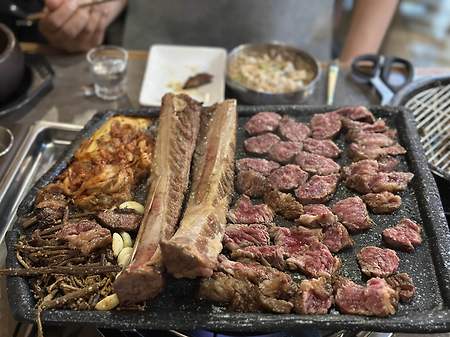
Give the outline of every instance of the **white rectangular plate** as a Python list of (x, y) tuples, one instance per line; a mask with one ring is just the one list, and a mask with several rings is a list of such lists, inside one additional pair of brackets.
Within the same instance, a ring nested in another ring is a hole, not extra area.
[[(141, 88), (139, 103), (146, 106), (159, 106), (161, 103), (161, 98), (166, 92), (185, 93), (207, 105), (211, 105), (217, 102), (224, 100), (225, 92), (225, 74), (227, 53), (225, 49), (221, 48), (166, 45), (152, 45), (147, 62), (146, 70)], [(202, 72), (206, 72), (213, 75), (212, 82), (195, 89), (183, 90), (182, 86), (188, 78)]]

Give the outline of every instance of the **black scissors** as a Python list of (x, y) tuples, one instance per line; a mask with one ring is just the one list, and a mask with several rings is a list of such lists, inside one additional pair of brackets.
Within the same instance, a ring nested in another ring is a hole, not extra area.
[(360, 83), (370, 83), (377, 91), (381, 97), (381, 105), (385, 105), (391, 102), (392, 99), (397, 92), (411, 82), (414, 77), (414, 68), (411, 62), (405, 59), (398, 57), (390, 57), (382, 55), (372, 54), (367, 54), (356, 57), (352, 62), (351, 69), (353, 78)]

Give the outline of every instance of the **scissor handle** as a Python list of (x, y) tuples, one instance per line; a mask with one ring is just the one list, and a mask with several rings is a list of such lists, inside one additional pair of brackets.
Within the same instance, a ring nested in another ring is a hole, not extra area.
[[(384, 66), (382, 67), (381, 76), (380, 76), (384, 83), (395, 93), (404, 87), (404, 86), (412, 81), (414, 77), (414, 68), (411, 62), (405, 59), (398, 57), (386, 57), (384, 61)], [(399, 85), (393, 85), (390, 80), (391, 73), (393, 69), (398, 67), (402, 69), (404, 74), (404, 82)]]
[(366, 83), (370, 82), (372, 78), (380, 76), (382, 66), (383, 66), (382, 58), (378, 55), (374, 54), (364, 54), (354, 58), (351, 65), (352, 76), (359, 82)]

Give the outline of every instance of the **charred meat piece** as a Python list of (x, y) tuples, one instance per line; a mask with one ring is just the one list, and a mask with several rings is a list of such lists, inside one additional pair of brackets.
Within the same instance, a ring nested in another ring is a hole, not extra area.
[(356, 162), (355, 162), (350, 165), (343, 168), (343, 173), (346, 178), (356, 175), (373, 175), (379, 172), (380, 170), (379, 164), (376, 160), (372, 160), (366, 159)]
[(339, 201), (334, 204), (332, 208), (333, 213), (336, 214), (340, 222), (352, 233), (362, 231), (367, 229), (371, 227), (373, 223), (368, 214), (366, 206), (363, 201), (360, 197), (350, 197)]
[(376, 159), (388, 155), (398, 155), (405, 154), (406, 150), (402, 146), (398, 144), (393, 145), (384, 147), (378, 146), (380, 145), (372, 144), (362, 145), (358, 143), (351, 143), (349, 146), (349, 154), (350, 158), (354, 161), (365, 159)]
[(281, 192), (275, 189), (267, 190), (264, 196), (264, 202), (276, 213), (288, 220), (293, 220), (298, 218), (303, 212), (303, 206), (290, 194)]
[(286, 266), (284, 258), (285, 253), (282, 247), (275, 245), (271, 245), (267, 246), (248, 246), (244, 248), (235, 250), (231, 254), (232, 259), (248, 259), (259, 262), (266, 266), (271, 266), (280, 270), (285, 270)]
[(323, 238), (322, 243), (327, 246), (332, 253), (336, 253), (345, 248), (353, 246), (354, 243), (349, 234), (345, 226), (338, 222), (335, 223), (328, 226), (323, 229)]
[(279, 142), (280, 142), (280, 138), (276, 135), (272, 133), (266, 133), (256, 136), (250, 137), (244, 141), (244, 147), (246, 152), (256, 154), (261, 154), (260, 155), (268, 153), (272, 146)]
[(326, 278), (322, 277), (316, 279), (302, 280), (300, 284), (294, 300), (294, 311), (300, 314), (327, 314), (333, 303), (333, 288)]
[(297, 218), (295, 222), (300, 225), (312, 228), (317, 228), (330, 226), (337, 222), (337, 218), (331, 211), (328, 207), (322, 204), (312, 204), (303, 206), (303, 210), (304, 214)]
[(398, 158), (391, 156), (385, 156), (377, 159), (379, 167), (379, 171), (382, 172), (392, 172), (396, 168), (399, 163), (400, 162)]
[(88, 255), (97, 249), (105, 247), (111, 244), (112, 238), (110, 231), (107, 229), (102, 227), (96, 222), (92, 220), (83, 219), (81, 220), (66, 223), (62, 229), (57, 234), (57, 238), (67, 241), (70, 247), (79, 250), (84, 255)]
[(139, 226), (143, 217), (133, 211), (123, 210), (105, 210), (97, 213), (96, 216), (97, 220), (104, 226), (117, 231), (124, 231), (128, 232), (131, 231), (135, 231)]
[(231, 224), (226, 227), (225, 232), (223, 239), (223, 243), (226, 248), (230, 251), (232, 251), (250, 246), (266, 246), (270, 244), (270, 238), (269, 233), (266, 226), (261, 224)]
[(284, 115), (280, 122), (279, 128), (279, 132), (283, 139), (294, 142), (301, 142), (309, 136), (311, 132), (308, 126), (300, 122), (297, 122), (292, 118)]
[(396, 312), (398, 301), (398, 296), (396, 291), (390, 287), (384, 279), (374, 278), (368, 280), (365, 287), (357, 284), (348, 279), (341, 278), (334, 283), (335, 291), (335, 302), (340, 312), (344, 314), (352, 314), (368, 316), (386, 317), (387, 316), (392, 315)]
[(267, 132), (273, 132), (278, 128), (280, 121), (282, 117), (278, 114), (274, 112), (260, 112), (253, 116), (245, 123), (244, 128), (249, 135), (255, 135)]
[(302, 143), (290, 141), (280, 141), (271, 147), (268, 153), (270, 159), (280, 163), (287, 163), (292, 161), (296, 154), (298, 154), (302, 149)]
[(401, 302), (410, 302), (414, 296), (416, 289), (410, 276), (406, 273), (400, 273), (389, 276), (385, 280), (398, 294)]
[(114, 282), (114, 289), (123, 305), (141, 302), (153, 298), (161, 292), (164, 286), (164, 269), (159, 246), (160, 241), (170, 239), (174, 233), (178, 224), (182, 206), (188, 187), (192, 157), (196, 144), (200, 123), (201, 105), (186, 95), (165, 94), (163, 98), (159, 118), (159, 124), (151, 170), (152, 176), (159, 178), (152, 179), (148, 193), (144, 217), (137, 236), (135, 252), (130, 263), (119, 275)]
[(186, 81), (183, 86), (183, 89), (193, 89), (208, 84), (212, 82), (213, 77), (211, 74), (207, 73), (199, 73), (195, 75), (190, 77), (189, 77)]
[(396, 272), (398, 268), (399, 264), (399, 259), (395, 251), (389, 249), (385, 249), (373, 246), (367, 246), (360, 250), (357, 255), (357, 259), (363, 273), (369, 277), (386, 277)]
[(241, 194), (247, 195), (251, 197), (261, 197), (264, 193), (267, 188), (267, 178), (260, 173), (252, 170), (244, 170), (238, 172), (235, 186), (237, 191)]
[(309, 153), (304, 151), (300, 151), (295, 158), (295, 161), (303, 170), (313, 174), (324, 175), (328, 175), (338, 173), (340, 169), (340, 167), (336, 162), (329, 158), (317, 154)]
[(310, 123), (312, 132), (312, 138), (317, 139), (330, 139), (337, 135), (341, 129), (342, 125), (340, 115), (335, 112), (330, 112), (326, 113), (320, 114), (315, 114), (311, 119)]
[(369, 208), (373, 213), (382, 214), (388, 214), (393, 212), (400, 208), (401, 204), (401, 197), (390, 192), (385, 191), (380, 193), (370, 193), (363, 196), (362, 197), (363, 200)]
[(370, 190), (376, 193), (385, 191), (394, 192), (399, 192), (405, 190), (407, 186), (414, 176), (411, 172), (390, 172), (386, 173), (384, 172), (380, 172), (371, 178), (369, 184)]
[(267, 176), (274, 170), (280, 167), (280, 164), (276, 163), (276, 162), (258, 158), (244, 158), (236, 161), (236, 167), (238, 171), (251, 170), (258, 172), (265, 176)]
[(353, 132), (352, 135), (351, 140), (361, 146), (373, 146), (386, 147), (391, 146), (395, 144), (395, 140), (390, 137), (384, 133), (376, 133), (359, 130), (357, 132)]
[(272, 172), (268, 178), (269, 183), (272, 187), (281, 191), (288, 191), (294, 189), (303, 184), (307, 181), (308, 177), (308, 173), (302, 170), (298, 165), (288, 164), (272, 171)]
[(312, 277), (318, 277), (322, 276), (329, 277), (333, 275), (341, 266), (341, 262), (339, 258), (333, 256), (327, 246), (317, 240), (306, 246), (298, 253), (292, 255), (286, 259), (286, 263), (290, 270), (294, 270), (298, 269), (306, 275)]
[(295, 192), (296, 196), (302, 204), (317, 203), (322, 203), (328, 201), (332, 197), (336, 190), (337, 184), (339, 180), (339, 175), (335, 174), (325, 176), (315, 175), (310, 178), (307, 182), (299, 187)]
[(273, 268), (263, 266), (259, 264), (245, 264), (238, 262), (229, 261), (224, 257), (220, 257), (219, 272), (215, 272), (211, 278), (202, 280), (199, 293), (200, 297), (206, 299), (221, 303), (227, 304), (231, 309), (236, 311), (251, 312), (262, 311), (278, 313), (290, 313), (293, 307), (291, 300), (297, 290), (297, 286), (288, 275)]
[(217, 264), (217, 258), (222, 249), (222, 240), (227, 222), (226, 217), (232, 193), (234, 189), (234, 167), (237, 117), (235, 100), (226, 100), (202, 112), (200, 129), (197, 146), (194, 154), (190, 196), (182, 219), (176, 232), (171, 239), (163, 239), (160, 244), (164, 265), (169, 273), (178, 278), (186, 278), (207, 277), (211, 276)]
[(68, 206), (68, 200), (62, 193), (58, 192), (53, 192), (49, 191), (50, 187), (48, 187), (44, 190), (41, 190), (38, 194), (36, 198), (35, 207), (35, 213), (38, 221), (44, 224), (51, 224), (55, 223), (59, 221), (63, 218), (65, 211)]
[(405, 218), (400, 220), (398, 224), (392, 227), (385, 229), (382, 234), (383, 238), (387, 245), (394, 248), (399, 248), (399, 249), (410, 253), (414, 251), (416, 247), (420, 245), (422, 241), (421, 234), (421, 226), (409, 219)]
[(346, 137), (350, 137), (349, 139), (351, 140), (351, 136), (352, 132), (356, 131), (360, 131), (360, 130), (368, 132), (384, 132), (388, 129), (385, 122), (382, 118), (378, 119), (372, 123), (368, 123), (359, 121), (355, 121), (347, 118), (342, 118), (342, 122), (345, 128), (349, 129), (348, 130)]
[(348, 107), (344, 107), (335, 111), (335, 112), (341, 116), (354, 121), (360, 121), (370, 123), (374, 123), (375, 119), (371, 111), (366, 108), (367, 107), (361, 106), (352, 106)]
[(303, 141), (303, 150), (312, 153), (323, 156), (329, 158), (337, 158), (342, 152), (336, 144), (331, 140), (327, 139), (321, 140), (312, 138), (308, 138)]
[(273, 220), (274, 214), (272, 210), (268, 205), (264, 204), (260, 204), (254, 205), (248, 196), (242, 195), (237, 201), (233, 209), (228, 212), (228, 217), (232, 223), (250, 224), (261, 223), (271, 223)]

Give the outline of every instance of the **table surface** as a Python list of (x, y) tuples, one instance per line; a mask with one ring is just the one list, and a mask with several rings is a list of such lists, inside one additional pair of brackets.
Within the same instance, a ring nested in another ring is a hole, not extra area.
[[(30, 43), (22, 43), (22, 50), (31, 53), (40, 53), (46, 55), (55, 72), (54, 89), (48, 94), (28, 113), (18, 120), (17, 116), (10, 116), (0, 120), (7, 123), (12, 121), (27, 124), (40, 120), (69, 123), (84, 124), (97, 110), (128, 108), (139, 108), (138, 98), (148, 56), (148, 51), (130, 51), (127, 78), (127, 94), (125, 98), (120, 100), (111, 102), (103, 101), (95, 97), (84, 97), (82, 87), (91, 84), (88, 65), (84, 54), (72, 55), (60, 53), (46, 46)], [(374, 91), (365, 86), (358, 85), (349, 78), (347, 69), (342, 66), (336, 88), (335, 105), (366, 104), (376, 104), (378, 99)], [(304, 104), (317, 105), (325, 105), (326, 95), (326, 71), (322, 71), (322, 75), (315, 92)], [(450, 74), (450, 68), (417, 68), (416, 73), (417, 77)], [(322, 67), (326, 70), (326, 65)]]

